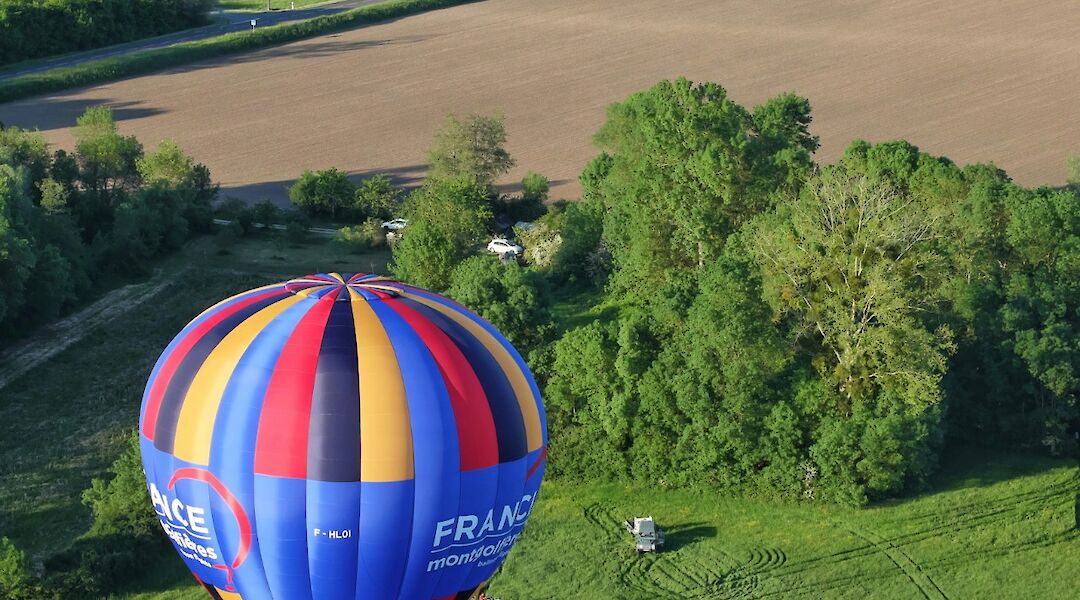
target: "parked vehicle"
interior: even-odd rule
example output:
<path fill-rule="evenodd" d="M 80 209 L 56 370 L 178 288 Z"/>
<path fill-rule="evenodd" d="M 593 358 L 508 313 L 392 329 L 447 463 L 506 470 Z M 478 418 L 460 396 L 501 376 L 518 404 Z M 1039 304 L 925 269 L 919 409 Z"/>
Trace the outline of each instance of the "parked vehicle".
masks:
<path fill-rule="evenodd" d="M 510 254 L 517 256 L 523 253 L 523 248 L 519 245 L 515 244 L 507 239 L 498 237 L 491 240 L 487 246 L 487 250 L 500 255 Z"/>
<path fill-rule="evenodd" d="M 407 226 L 407 219 L 398 218 L 388 221 L 384 222 L 380 225 L 385 229 L 392 231 L 399 231 L 403 229 Z"/>

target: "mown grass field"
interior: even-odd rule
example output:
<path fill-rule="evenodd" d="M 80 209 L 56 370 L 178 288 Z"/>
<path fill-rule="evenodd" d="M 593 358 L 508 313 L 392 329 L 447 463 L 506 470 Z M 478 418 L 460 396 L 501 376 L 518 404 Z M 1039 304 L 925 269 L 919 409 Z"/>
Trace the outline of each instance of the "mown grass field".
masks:
<path fill-rule="evenodd" d="M 490 589 L 503 600 L 559 598 L 609 599 L 700 598 L 1073 598 L 1080 587 L 1080 532 L 1073 530 L 1073 499 L 1080 482 L 1074 462 L 1033 456 L 996 454 L 970 450 L 951 452 L 928 493 L 859 510 L 811 505 L 782 505 L 693 491 L 632 486 L 546 483 L 525 534 Z M 356 255 L 326 240 L 294 247 L 278 237 L 258 236 L 243 240 L 222 256 L 211 238 L 200 238 L 162 264 L 154 278 L 172 278 L 157 296 L 130 309 L 121 318 L 94 328 L 84 339 L 0 390 L 0 531 L 39 560 L 67 545 L 89 525 L 89 515 L 78 499 L 92 477 L 100 477 L 122 449 L 124 433 L 135 426 L 142 389 L 153 362 L 175 332 L 202 309 L 225 296 L 261 284 L 318 270 L 385 271 L 386 253 Z M 176 557 L 168 556 L 149 565 L 114 600 L 201 600 L 204 596 Z M 667 552 L 636 557 L 620 520 L 651 513 L 668 532 Z M 571 299 L 561 299 L 558 317 L 580 321 L 604 317 L 603 311 L 584 311 Z"/>
<path fill-rule="evenodd" d="M 1080 532 L 1073 530 L 1073 497 L 1080 480 L 1072 463 L 1038 457 L 1010 455 L 985 456 L 975 451 L 962 451 L 948 459 L 932 491 L 918 497 L 859 510 L 835 507 L 777 505 L 751 500 L 724 498 L 695 491 L 659 490 L 633 486 L 546 483 L 523 536 L 489 590 L 503 600 L 579 599 L 618 600 L 700 598 L 869 598 L 902 599 L 1017 598 L 1068 599 L 1080 588 Z M 204 592 L 193 584 L 179 559 L 168 558 L 152 566 L 148 575 L 114 600 L 202 600 Z M 667 551 L 637 557 L 620 522 L 626 517 L 651 514 L 667 531 Z"/>

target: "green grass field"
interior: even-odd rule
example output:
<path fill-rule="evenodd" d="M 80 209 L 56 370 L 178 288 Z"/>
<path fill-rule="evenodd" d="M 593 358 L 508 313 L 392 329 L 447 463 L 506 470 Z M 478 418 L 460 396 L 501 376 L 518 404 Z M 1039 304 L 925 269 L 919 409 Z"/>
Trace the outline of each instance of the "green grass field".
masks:
<path fill-rule="evenodd" d="M 267 0 L 219 0 L 217 3 L 218 8 L 225 10 L 250 11 L 265 11 L 267 8 Z M 270 0 L 269 6 L 273 10 L 279 10 L 288 9 L 293 5 L 297 8 L 326 3 L 331 0 Z"/>
<path fill-rule="evenodd" d="M 857 511 L 835 507 L 776 505 L 752 500 L 721 498 L 702 492 L 608 485 L 592 486 L 546 482 L 523 536 L 489 590 L 503 600 L 579 599 L 780 598 L 930 598 L 1074 598 L 1080 583 L 1080 533 L 1073 529 L 1073 497 L 1080 480 L 1072 463 L 1038 457 L 1001 455 L 989 458 L 971 451 L 950 457 L 931 493 Z M 115 600 L 201 600 L 205 593 L 193 585 L 179 558 L 168 557 L 148 570 L 150 574 Z M 651 514 L 667 531 L 667 550 L 661 554 L 637 556 L 620 522 L 626 517 Z"/>
<path fill-rule="evenodd" d="M 859 510 L 812 505 L 782 505 L 686 490 L 547 482 L 522 538 L 490 589 L 503 600 L 705 598 L 1073 598 L 1080 585 L 1080 533 L 1073 528 L 1073 498 L 1080 481 L 1074 463 L 1041 457 L 952 451 L 928 493 Z M 174 334 L 203 308 L 230 294 L 268 282 L 320 270 L 385 272 L 386 253 L 356 255 L 326 240 L 292 247 L 280 238 L 257 236 L 240 241 L 222 256 L 211 238 L 196 239 L 182 252 L 163 262 L 154 278 L 173 278 L 155 298 L 133 307 L 120 318 L 91 330 L 85 338 L 0 391 L 0 531 L 39 560 L 65 547 L 89 525 L 89 513 L 78 499 L 92 477 L 100 477 L 122 449 L 124 433 L 135 426 L 143 384 L 155 359 Z M 146 568 L 115 600 L 173 600 L 205 598 L 177 557 L 167 556 Z M 669 534 L 666 552 L 637 557 L 620 520 L 651 513 Z M 559 305 L 560 316 L 581 320 L 604 317 L 566 297 Z"/>

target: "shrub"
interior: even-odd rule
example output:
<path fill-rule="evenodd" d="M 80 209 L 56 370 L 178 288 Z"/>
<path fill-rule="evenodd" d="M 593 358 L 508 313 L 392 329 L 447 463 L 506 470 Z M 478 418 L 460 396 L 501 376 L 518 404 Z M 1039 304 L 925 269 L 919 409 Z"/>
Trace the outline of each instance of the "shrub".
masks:
<path fill-rule="evenodd" d="M 281 211 L 274 203 L 265 198 L 253 206 L 252 210 L 255 221 L 262 224 L 264 229 L 268 229 L 280 219 Z"/>
<path fill-rule="evenodd" d="M 286 238 L 290 243 L 299 244 L 306 242 L 308 236 L 310 225 L 310 221 L 304 213 L 294 210 L 289 213 L 286 219 L 286 229 L 285 234 Z"/>
<path fill-rule="evenodd" d="M 1080 185 L 1080 154 L 1070 154 L 1066 160 L 1066 179 L 1069 184 L 1076 185 Z"/>
<path fill-rule="evenodd" d="M 339 230 L 335 238 L 337 242 L 346 245 L 353 253 L 364 253 L 385 246 L 387 242 L 386 235 L 383 231 L 379 220 L 375 218 L 370 218 L 360 225 L 345 227 Z"/>
<path fill-rule="evenodd" d="M 13 597 L 29 583 L 30 577 L 29 562 L 25 554 L 20 550 L 6 537 L 0 537 L 0 597 Z"/>

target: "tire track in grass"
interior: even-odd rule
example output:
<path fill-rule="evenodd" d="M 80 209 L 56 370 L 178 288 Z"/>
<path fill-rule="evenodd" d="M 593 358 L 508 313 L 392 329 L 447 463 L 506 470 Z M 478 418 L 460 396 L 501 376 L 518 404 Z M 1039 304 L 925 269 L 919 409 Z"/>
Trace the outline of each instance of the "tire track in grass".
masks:
<path fill-rule="evenodd" d="M 854 535 L 868 542 L 877 550 L 881 552 L 890 559 L 919 590 L 924 598 L 928 600 L 945 600 L 949 598 L 933 580 L 901 547 L 869 530 L 861 528 L 857 529 L 848 524 L 845 528 Z"/>
<path fill-rule="evenodd" d="M 119 317 L 156 296 L 174 282 L 186 269 L 182 269 L 164 277 L 155 276 L 148 281 L 124 286 L 111 291 L 88 306 L 64 318 L 42 327 L 28 337 L 4 349 L 0 354 L 0 390 L 22 375 L 76 343 L 97 327 Z"/>

